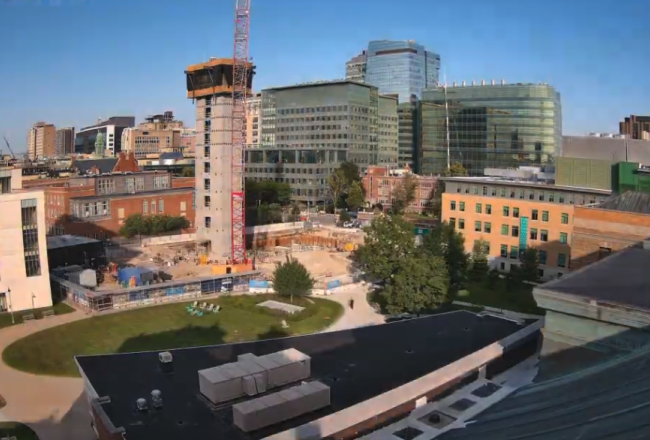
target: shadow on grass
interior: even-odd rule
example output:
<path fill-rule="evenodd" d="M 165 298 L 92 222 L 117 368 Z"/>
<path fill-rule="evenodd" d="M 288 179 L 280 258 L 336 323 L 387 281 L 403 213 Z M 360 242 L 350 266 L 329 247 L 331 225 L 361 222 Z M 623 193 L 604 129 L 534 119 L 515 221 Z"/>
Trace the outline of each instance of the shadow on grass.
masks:
<path fill-rule="evenodd" d="M 186 347 L 221 344 L 225 341 L 226 331 L 218 324 L 210 326 L 189 326 L 178 329 L 149 334 L 143 333 L 137 336 L 126 339 L 118 349 L 119 353 L 172 349 L 180 347 Z"/>
<path fill-rule="evenodd" d="M 258 340 L 273 339 L 282 338 L 292 336 L 291 333 L 280 327 L 276 325 L 274 325 L 267 331 L 258 335 Z"/>
<path fill-rule="evenodd" d="M 15 438 L 18 440 L 39 440 L 39 438 L 35 432 L 30 428 L 20 423 L 10 422 L 0 422 L 0 438 Z"/>

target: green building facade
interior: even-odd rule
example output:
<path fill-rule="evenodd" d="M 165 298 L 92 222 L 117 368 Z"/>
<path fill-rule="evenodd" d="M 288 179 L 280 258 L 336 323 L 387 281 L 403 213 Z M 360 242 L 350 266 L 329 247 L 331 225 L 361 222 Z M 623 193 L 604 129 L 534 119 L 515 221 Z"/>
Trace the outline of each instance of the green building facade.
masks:
<path fill-rule="evenodd" d="M 484 168 L 516 168 L 522 166 L 539 166 L 554 164 L 561 151 L 561 96 L 552 86 L 544 84 L 490 85 L 454 87 L 440 88 L 425 90 L 422 95 L 422 155 L 421 174 L 443 174 L 448 162 L 460 162 L 472 176 L 482 176 Z M 449 144 L 446 138 L 449 131 Z"/>
<path fill-rule="evenodd" d="M 556 163 L 555 181 L 557 185 L 566 186 L 611 190 L 612 188 L 612 173 L 615 163 L 610 161 L 567 157 L 558 157 Z"/>

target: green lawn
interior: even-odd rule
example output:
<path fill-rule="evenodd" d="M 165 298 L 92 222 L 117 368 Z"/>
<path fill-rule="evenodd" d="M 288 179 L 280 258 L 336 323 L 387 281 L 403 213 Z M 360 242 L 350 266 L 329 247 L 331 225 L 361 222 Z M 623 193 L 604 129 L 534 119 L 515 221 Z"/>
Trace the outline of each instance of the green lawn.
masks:
<path fill-rule="evenodd" d="M 23 424 L 11 422 L 0 422 L 0 438 L 10 437 L 15 436 L 19 440 L 39 440 L 37 435 L 35 434 L 33 430 Z"/>
<path fill-rule="evenodd" d="M 14 324 L 21 324 L 23 315 L 31 314 L 35 315 L 36 319 L 42 319 L 42 313 L 44 310 L 53 309 L 56 315 L 60 315 L 74 312 L 76 310 L 63 302 L 59 302 L 51 307 L 49 307 L 31 310 L 25 310 L 18 312 L 14 312 Z M 0 313 L 0 329 L 13 325 L 11 315 L 10 313 Z"/>
<path fill-rule="evenodd" d="M 534 314 L 543 314 L 542 310 L 538 308 L 532 294 L 533 286 L 526 284 L 518 283 L 514 284 L 512 288 L 507 289 L 507 281 L 503 279 L 499 279 L 492 287 L 486 282 L 470 282 L 466 284 L 465 289 L 459 291 L 455 300 L 472 303 L 478 305 L 486 306 L 518 312 Z"/>
<path fill-rule="evenodd" d="M 64 376 L 78 376 L 78 371 L 73 359 L 74 355 L 85 355 L 167 349 L 262 339 L 315 332 L 326 328 L 338 319 L 343 312 L 342 306 L 335 302 L 318 298 L 294 298 L 294 304 L 306 307 L 300 314 L 290 315 L 255 306 L 256 304 L 270 298 L 270 295 L 242 295 L 222 297 L 208 302 L 221 305 L 222 309 L 218 314 L 207 314 L 202 317 L 190 316 L 186 310 L 187 303 L 179 303 L 143 308 L 117 313 L 103 315 L 59 326 L 36 333 L 13 343 L 3 353 L 3 360 L 14 368 L 31 373 Z M 281 328 L 282 319 L 286 320 L 290 328 L 286 331 Z M 288 301 L 273 296 L 273 300 Z"/>

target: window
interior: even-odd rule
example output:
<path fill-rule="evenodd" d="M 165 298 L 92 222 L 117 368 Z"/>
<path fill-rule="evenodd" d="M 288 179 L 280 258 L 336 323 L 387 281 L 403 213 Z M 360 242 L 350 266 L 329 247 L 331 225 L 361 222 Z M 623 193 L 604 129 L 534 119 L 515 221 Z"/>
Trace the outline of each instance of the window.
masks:
<path fill-rule="evenodd" d="M 38 237 L 38 225 L 36 199 L 23 199 L 21 203 L 22 237 L 23 243 L 24 263 L 27 277 L 39 276 L 41 273 L 40 253 Z"/>
<path fill-rule="evenodd" d="M 465 224 L 465 223 L 464 219 L 459 219 L 459 224 L 458 222 L 459 228 L 460 230 L 464 230 Z"/>
<path fill-rule="evenodd" d="M 562 253 L 559 253 L 558 255 L 558 259 L 557 263 L 558 267 L 566 268 L 566 262 L 567 258 L 566 254 Z"/>
<path fill-rule="evenodd" d="M 180 203 L 180 211 L 186 211 L 187 203 L 188 202 L 182 201 Z"/>
<path fill-rule="evenodd" d="M 481 203 L 477 203 L 476 206 L 476 213 L 482 213 L 482 205 Z"/>
<path fill-rule="evenodd" d="M 549 212 L 547 211 L 542 211 L 542 221 L 547 222 L 549 221 Z"/>
<path fill-rule="evenodd" d="M 501 197 L 505 197 L 506 195 L 506 188 L 501 188 L 500 191 L 500 195 Z"/>
<path fill-rule="evenodd" d="M 547 260 L 547 252 L 544 250 L 539 250 L 538 254 L 539 258 L 539 264 L 545 265 Z"/>
<path fill-rule="evenodd" d="M 487 204 L 486 207 L 486 214 L 491 215 L 492 211 L 492 206 L 489 204 Z"/>
<path fill-rule="evenodd" d="M 496 196 L 497 195 L 497 191 L 496 188 L 492 187 L 491 190 L 491 194 L 492 196 Z"/>
<path fill-rule="evenodd" d="M 504 217 L 508 217 L 509 215 L 509 208 L 508 206 L 504 206 L 503 209 L 503 215 Z"/>
<path fill-rule="evenodd" d="M 531 219 L 534 220 L 538 220 L 538 210 L 535 209 L 533 210 L 532 211 Z"/>
<path fill-rule="evenodd" d="M 461 211 L 465 211 L 465 202 L 460 202 L 459 210 Z"/>
<path fill-rule="evenodd" d="M 206 173 L 210 173 L 211 168 L 210 167 L 210 162 L 204 162 L 204 172 Z"/>
<path fill-rule="evenodd" d="M 560 243 L 565 244 L 569 243 L 568 242 L 568 234 L 563 232 L 561 232 L 560 235 Z"/>
<path fill-rule="evenodd" d="M 160 213 L 164 213 L 164 200 L 162 199 L 160 199 L 158 203 L 159 214 Z"/>
<path fill-rule="evenodd" d="M 143 202 L 143 214 L 148 214 L 148 202 L 149 201 L 145 200 Z"/>
<path fill-rule="evenodd" d="M 482 228 L 482 226 L 481 221 L 475 221 L 475 232 L 481 232 Z"/>
<path fill-rule="evenodd" d="M 156 214 L 156 202 L 157 201 L 153 200 L 151 202 L 151 214 Z"/>
<path fill-rule="evenodd" d="M 169 176 L 155 176 L 154 179 L 154 189 L 165 189 L 170 187 L 169 183 L 170 181 Z M 209 183 L 209 179 L 204 179 L 208 180 Z M 205 188 L 208 189 L 210 188 Z"/>
<path fill-rule="evenodd" d="M 508 236 L 509 234 L 509 226 L 507 225 L 502 225 L 501 228 L 501 235 Z"/>
<path fill-rule="evenodd" d="M 511 231 L 512 238 L 513 237 L 519 237 L 519 227 L 517 226 L 512 226 Z"/>
<path fill-rule="evenodd" d="M 519 251 L 518 246 L 511 246 L 510 249 L 510 258 L 513 259 L 518 259 L 518 255 Z"/>
<path fill-rule="evenodd" d="M 569 222 L 569 217 L 568 213 L 562 213 L 561 216 L 561 223 L 564 224 L 568 224 Z"/>
<path fill-rule="evenodd" d="M 500 256 L 504 258 L 507 258 L 508 254 L 508 246 L 506 245 L 501 245 L 500 250 Z"/>
<path fill-rule="evenodd" d="M 120 219 L 120 220 L 125 218 L 125 212 L 124 208 L 118 208 L 118 219 Z"/>
<path fill-rule="evenodd" d="M 211 228 L 211 217 L 205 217 L 204 222 L 205 228 Z"/>
<path fill-rule="evenodd" d="M 554 193 L 550 193 L 548 199 L 549 202 L 554 202 Z"/>
<path fill-rule="evenodd" d="M 564 194 L 561 193 L 558 195 L 559 203 L 563 203 L 565 202 L 564 198 Z"/>
<path fill-rule="evenodd" d="M 534 191 L 530 191 L 529 194 L 529 200 L 534 200 L 535 196 Z"/>
<path fill-rule="evenodd" d="M 209 191 L 210 191 L 210 180 L 211 179 L 207 178 L 205 179 L 204 180 L 204 190 Z"/>
<path fill-rule="evenodd" d="M 473 186 L 472 188 L 473 194 L 477 195 L 478 193 L 478 188 L 477 186 Z"/>
<path fill-rule="evenodd" d="M 546 230 L 541 230 L 540 239 L 543 242 L 548 242 L 548 231 Z"/>
<path fill-rule="evenodd" d="M 455 201 L 451 201 L 450 204 L 450 210 L 454 211 L 455 209 L 456 211 L 456 203 Z"/>
<path fill-rule="evenodd" d="M 519 208 L 515 208 L 517 207 L 513 208 L 513 217 L 515 218 L 519 218 Z"/>
<path fill-rule="evenodd" d="M 115 180 L 111 178 L 109 179 L 97 179 L 97 190 L 98 194 L 111 194 L 115 192 Z"/>
<path fill-rule="evenodd" d="M 538 195 L 539 197 L 538 196 L 539 201 L 544 201 L 545 199 L 545 193 L 542 191 L 540 191 Z"/>
<path fill-rule="evenodd" d="M 491 233 L 491 223 L 489 222 L 485 222 L 484 225 L 484 232 L 487 233 Z"/>
<path fill-rule="evenodd" d="M 208 207 L 209 208 L 211 204 L 211 196 L 207 195 L 205 196 L 204 197 L 204 207 Z"/>
<path fill-rule="evenodd" d="M 486 196 L 487 194 L 487 188 L 488 187 L 484 186 L 482 188 L 482 195 Z"/>
<path fill-rule="evenodd" d="M 530 231 L 530 240 L 537 240 L 538 238 L 538 230 L 535 228 L 531 228 Z"/>
<path fill-rule="evenodd" d="M 456 224 L 456 219 L 454 218 L 450 218 L 449 221 L 450 226 L 453 228 L 455 228 Z"/>
<path fill-rule="evenodd" d="M 524 192 L 523 190 L 519 190 L 518 193 L 518 198 L 520 199 L 524 199 Z"/>

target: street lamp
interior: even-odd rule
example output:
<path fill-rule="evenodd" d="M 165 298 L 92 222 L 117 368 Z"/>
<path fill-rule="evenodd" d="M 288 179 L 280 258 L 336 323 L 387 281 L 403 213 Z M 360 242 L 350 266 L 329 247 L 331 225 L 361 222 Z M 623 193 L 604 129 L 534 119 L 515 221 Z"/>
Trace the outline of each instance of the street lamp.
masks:
<path fill-rule="evenodd" d="M 31 295 L 32 303 L 32 310 L 33 312 L 35 308 L 34 301 L 36 297 L 33 293 L 32 291 Z"/>
<path fill-rule="evenodd" d="M 7 290 L 7 297 L 9 301 L 9 307 L 11 316 L 12 324 L 12 325 L 15 324 L 13 310 L 13 304 L 11 298 L 11 291 L 9 287 Z"/>

